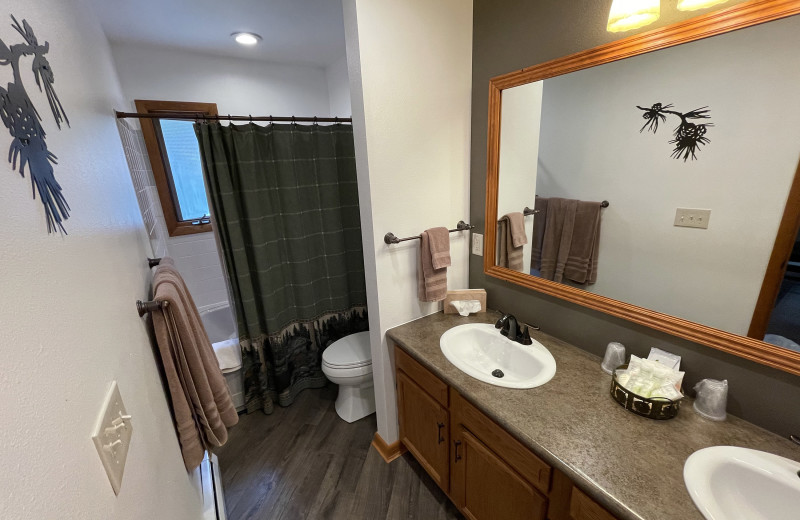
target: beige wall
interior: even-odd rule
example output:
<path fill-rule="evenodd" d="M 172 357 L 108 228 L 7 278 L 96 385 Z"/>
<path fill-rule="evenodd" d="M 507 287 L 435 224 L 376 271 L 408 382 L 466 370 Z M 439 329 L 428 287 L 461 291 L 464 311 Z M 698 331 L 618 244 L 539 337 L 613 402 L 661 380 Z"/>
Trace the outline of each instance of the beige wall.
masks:
<path fill-rule="evenodd" d="M 55 86 L 72 126 L 58 131 L 44 95 L 36 90 L 27 59 L 22 70 L 26 86 L 43 119 L 49 149 L 59 157 L 56 176 L 73 211 L 66 225 L 69 236 L 47 235 L 41 202 L 31 199 L 29 178 L 22 179 L 5 161 L 5 151 L 11 140 L 4 127 L 0 139 L 0 212 L 2 216 L 0 260 L 0 334 L 3 358 L 0 367 L 0 490 L 0 519 L 198 519 L 201 515 L 200 498 L 184 468 L 171 418 L 144 323 L 135 312 L 134 301 L 147 295 L 149 276 L 145 261 L 148 247 L 112 111 L 123 105 L 107 42 L 93 15 L 81 2 L 11 0 L 4 3 L 0 36 L 7 44 L 19 41 L 19 35 L 11 28 L 9 14 L 28 20 L 40 41 L 50 41 L 49 61 L 55 73 Z M 120 495 L 115 497 L 90 436 L 111 381 L 117 380 L 134 429 Z M 10 69 L 0 66 L 0 85 L 10 81 Z"/>
<path fill-rule="evenodd" d="M 384 234 L 391 231 L 398 237 L 417 235 L 425 229 L 438 226 L 453 228 L 458 221 L 467 218 L 468 207 L 470 63 L 472 28 L 472 2 L 460 0 L 430 2 L 422 0 L 344 0 L 344 13 L 364 244 L 378 427 L 380 435 L 390 444 L 398 438 L 392 356 L 383 337 L 386 329 L 441 310 L 441 304 L 420 303 L 417 298 L 417 274 L 418 242 L 412 241 L 389 247 L 383 241 Z M 451 255 L 453 264 L 448 273 L 448 289 L 467 288 L 468 233 L 451 234 Z"/>

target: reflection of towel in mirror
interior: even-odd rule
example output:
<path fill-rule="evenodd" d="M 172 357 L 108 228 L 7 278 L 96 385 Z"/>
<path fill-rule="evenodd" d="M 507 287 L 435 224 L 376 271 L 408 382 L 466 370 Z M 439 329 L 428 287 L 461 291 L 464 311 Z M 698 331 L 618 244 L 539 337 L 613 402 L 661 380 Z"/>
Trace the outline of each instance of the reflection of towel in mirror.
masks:
<path fill-rule="evenodd" d="M 542 243 L 541 264 L 541 277 L 559 282 L 565 278 L 578 283 L 595 283 L 597 276 L 597 261 L 599 241 L 600 217 L 600 203 L 579 201 L 571 199 L 551 198 L 548 203 Z"/>
<path fill-rule="evenodd" d="M 574 230 L 575 216 L 578 200 L 558 198 L 550 198 L 547 207 L 545 231 L 542 244 L 541 265 L 541 277 L 561 283 L 563 278 L 564 268 L 566 264 Z"/>
<path fill-rule="evenodd" d="M 564 271 L 564 277 L 578 283 L 595 283 L 597 278 L 597 272 L 601 206 L 600 202 L 579 201 L 577 205 L 571 244 Z"/>
<path fill-rule="evenodd" d="M 546 221 L 547 205 L 549 200 L 548 198 L 536 196 L 534 208 L 536 212 L 534 215 L 532 237 L 531 260 L 531 269 L 538 271 L 541 269 L 541 265 L 542 247 L 544 236 Z"/>
<path fill-rule="evenodd" d="M 447 292 L 447 268 L 450 264 L 449 245 L 449 231 L 444 226 L 423 231 L 421 235 L 420 253 L 418 267 L 418 300 L 425 302 L 433 302 L 445 300 Z M 436 269 L 435 265 L 441 266 Z"/>
<path fill-rule="evenodd" d="M 498 232 L 499 266 L 518 271 L 523 270 L 523 245 L 528 242 L 524 230 L 524 223 L 522 213 L 517 212 L 504 215 L 498 222 Z"/>
<path fill-rule="evenodd" d="M 172 405 L 172 409 L 185 466 L 189 472 L 201 463 L 205 450 L 221 446 L 228 440 L 227 428 L 238 423 L 238 416 L 232 402 L 228 388 L 194 302 L 182 278 L 172 264 L 164 259 L 156 269 L 153 284 L 154 298 L 168 304 L 151 314 L 156 338 Z"/>

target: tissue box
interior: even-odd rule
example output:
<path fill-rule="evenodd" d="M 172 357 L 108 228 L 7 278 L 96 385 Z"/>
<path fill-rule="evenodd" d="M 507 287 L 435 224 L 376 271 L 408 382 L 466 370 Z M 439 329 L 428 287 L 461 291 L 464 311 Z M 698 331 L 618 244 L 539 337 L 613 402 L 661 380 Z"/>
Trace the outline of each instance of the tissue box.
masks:
<path fill-rule="evenodd" d="M 481 304 L 481 310 L 478 312 L 486 312 L 486 293 L 485 289 L 468 289 L 464 290 L 458 290 L 448 291 L 444 303 L 444 314 L 457 314 L 456 309 L 450 305 L 450 301 L 469 300 L 478 300 Z"/>

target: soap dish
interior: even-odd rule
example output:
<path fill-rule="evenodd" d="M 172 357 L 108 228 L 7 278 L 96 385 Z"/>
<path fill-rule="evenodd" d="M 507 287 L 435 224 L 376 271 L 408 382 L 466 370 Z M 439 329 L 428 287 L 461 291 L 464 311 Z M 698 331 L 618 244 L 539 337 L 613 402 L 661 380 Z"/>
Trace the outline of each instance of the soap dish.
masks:
<path fill-rule="evenodd" d="M 612 398 L 627 410 L 635 414 L 648 418 L 656 420 L 665 420 L 673 418 L 677 415 L 682 400 L 673 400 L 661 397 L 648 398 L 640 396 L 628 390 L 619 383 L 616 376 L 617 371 L 626 369 L 629 365 L 625 364 L 618 367 L 612 376 L 612 381 L 610 391 Z"/>

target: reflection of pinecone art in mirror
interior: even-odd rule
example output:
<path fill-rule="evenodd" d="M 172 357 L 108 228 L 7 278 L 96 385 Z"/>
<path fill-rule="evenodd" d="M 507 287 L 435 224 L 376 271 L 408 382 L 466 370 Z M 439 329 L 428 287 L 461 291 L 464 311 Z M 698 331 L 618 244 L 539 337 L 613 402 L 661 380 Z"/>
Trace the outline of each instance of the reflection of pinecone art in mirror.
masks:
<path fill-rule="evenodd" d="M 0 118 L 10 132 L 12 139 L 8 155 L 13 170 L 17 170 L 24 177 L 27 164 L 31 180 L 34 200 L 37 192 L 45 210 L 48 232 L 59 231 L 66 234 L 62 221 L 69 218 L 69 207 L 55 178 L 53 166 L 56 162 L 56 156 L 47 149 L 44 130 L 40 122 L 41 118 L 23 85 L 20 64 L 23 57 L 33 57 L 31 66 L 36 86 L 45 93 L 57 126 L 60 130 L 62 121 L 69 125 L 69 121 L 53 88 L 54 74 L 45 56 L 49 50 L 49 43 L 40 44 L 26 20 L 22 20 L 22 25 L 12 16 L 12 27 L 22 36 L 23 42 L 8 46 L 0 39 L 0 66 L 11 66 L 14 81 L 7 84 L 7 89 L 0 87 Z"/>
<path fill-rule="evenodd" d="M 693 160 L 697 159 L 696 154 L 702 145 L 707 145 L 711 141 L 706 135 L 708 127 L 715 126 L 711 123 L 694 124 L 691 120 L 706 119 L 710 118 L 708 106 L 683 113 L 672 110 L 673 104 L 664 105 L 657 103 L 648 108 L 636 107 L 644 112 L 642 116 L 646 121 L 640 131 L 651 131 L 655 134 L 660 123 L 666 122 L 668 114 L 679 117 L 682 121 L 674 131 L 674 138 L 668 142 L 675 145 L 671 157 L 678 159 L 682 158 L 685 162 L 689 157 Z"/>

